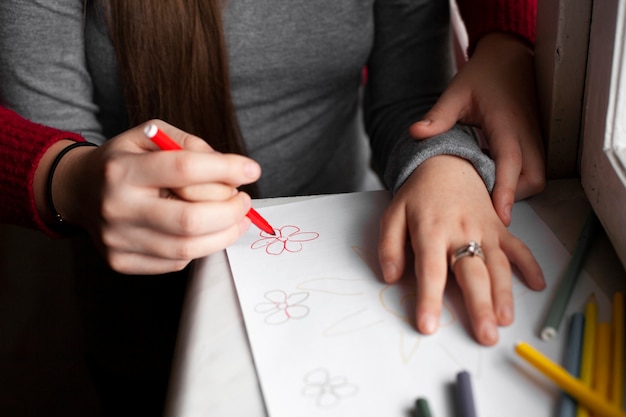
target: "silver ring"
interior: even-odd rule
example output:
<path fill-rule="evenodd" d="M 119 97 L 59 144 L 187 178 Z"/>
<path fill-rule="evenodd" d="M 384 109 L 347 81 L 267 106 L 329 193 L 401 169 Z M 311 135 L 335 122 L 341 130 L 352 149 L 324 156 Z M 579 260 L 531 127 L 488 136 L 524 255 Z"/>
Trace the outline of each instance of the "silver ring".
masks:
<path fill-rule="evenodd" d="M 461 258 L 466 256 L 470 256 L 472 257 L 476 256 L 480 258 L 484 261 L 485 257 L 481 247 L 475 240 L 471 240 L 468 245 L 463 246 L 456 250 L 454 254 L 451 257 L 450 266 L 452 270 L 456 262 Z"/>

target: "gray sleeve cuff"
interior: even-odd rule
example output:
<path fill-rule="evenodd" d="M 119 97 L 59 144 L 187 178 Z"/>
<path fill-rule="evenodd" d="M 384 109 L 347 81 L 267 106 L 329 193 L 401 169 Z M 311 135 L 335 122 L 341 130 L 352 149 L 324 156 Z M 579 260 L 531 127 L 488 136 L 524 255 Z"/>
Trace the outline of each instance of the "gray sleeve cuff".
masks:
<path fill-rule="evenodd" d="M 406 137 L 398 142 L 392 151 L 392 155 L 386 167 L 384 174 L 384 180 L 391 190 L 395 193 L 421 163 L 434 156 L 441 155 L 454 155 L 468 160 L 474 167 L 482 178 L 489 192 L 492 192 L 495 181 L 495 164 L 489 157 L 482 152 L 470 128 L 457 125 L 449 131 L 440 135 L 424 140 L 413 140 L 407 133 Z"/>

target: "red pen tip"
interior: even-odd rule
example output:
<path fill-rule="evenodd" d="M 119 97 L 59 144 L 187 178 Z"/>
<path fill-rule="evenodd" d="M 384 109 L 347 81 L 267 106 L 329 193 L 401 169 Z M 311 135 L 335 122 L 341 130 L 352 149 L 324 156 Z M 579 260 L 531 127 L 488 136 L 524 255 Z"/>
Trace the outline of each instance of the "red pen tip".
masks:
<path fill-rule="evenodd" d="M 274 229 L 254 208 L 250 208 L 246 216 L 251 219 L 252 223 L 256 225 L 257 227 L 265 232 L 274 236 L 276 235 Z"/>

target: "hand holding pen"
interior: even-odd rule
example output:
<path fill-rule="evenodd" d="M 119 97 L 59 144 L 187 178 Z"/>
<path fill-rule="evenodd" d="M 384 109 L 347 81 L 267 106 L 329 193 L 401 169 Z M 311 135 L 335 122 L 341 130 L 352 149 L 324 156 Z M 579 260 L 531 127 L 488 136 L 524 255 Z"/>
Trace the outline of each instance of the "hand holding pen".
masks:
<path fill-rule="evenodd" d="M 162 150 L 182 150 L 182 148 L 154 124 L 149 124 L 144 129 L 145 135 L 153 141 Z M 255 209 L 251 207 L 246 215 L 257 227 L 268 234 L 275 235 L 274 229 Z"/>
<path fill-rule="evenodd" d="M 252 223 L 246 215 L 251 209 L 251 199 L 246 193 L 236 190 L 241 185 L 255 182 L 260 177 L 260 166 L 254 161 L 244 156 L 215 152 L 206 142 L 161 121 L 152 121 L 185 149 L 177 152 L 158 152 L 143 132 L 145 125 L 126 131 L 97 148 L 80 148 L 64 156 L 55 175 L 54 202 L 58 210 L 68 222 L 84 229 L 88 232 L 111 267 L 118 272 L 129 274 L 159 274 L 183 269 L 191 260 L 206 256 L 225 248 L 240 238 Z M 169 198 L 170 193 L 175 194 L 177 198 Z"/>

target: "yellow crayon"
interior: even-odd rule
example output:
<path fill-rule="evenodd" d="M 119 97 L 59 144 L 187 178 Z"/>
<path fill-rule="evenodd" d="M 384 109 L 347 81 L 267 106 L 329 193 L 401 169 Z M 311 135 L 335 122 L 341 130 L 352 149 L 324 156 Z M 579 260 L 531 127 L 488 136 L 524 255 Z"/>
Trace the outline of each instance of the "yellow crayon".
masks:
<path fill-rule="evenodd" d="M 595 363 L 592 388 L 600 395 L 608 400 L 610 399 L 611 361 L 611 342 L 610 338 L 611 334 L 611 325 L 607 322 L 601 322 L 597 324 L 596 334 Z"/>
<path fill-rule="evenodd" d="M 615 406 L 609 401 L 594 391 L 580 380 L 574 377 L 570 374 L 562 367 L 554 362 L 526 343 L 520 341 L 515 348 L 515 352 L 538 370 L 557 384 L 560 388 L 586 407 L 590 412 L 599 417 L 626 417 L 626 412 Z"/>

